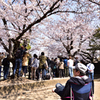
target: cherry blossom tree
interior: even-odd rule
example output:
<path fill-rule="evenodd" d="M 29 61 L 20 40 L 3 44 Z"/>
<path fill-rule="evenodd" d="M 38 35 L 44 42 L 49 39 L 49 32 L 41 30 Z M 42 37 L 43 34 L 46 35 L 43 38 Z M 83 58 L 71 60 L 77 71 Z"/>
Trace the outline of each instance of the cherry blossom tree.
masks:
<path fill-rule="evenodd" d="M 45 36 L 46 36 L 53 42 L 49 42 L 48 44 L 48 48 L 54 53 L 52 54 L 62 54 L 63 56 L 66 55 L 64 56 L 68 55 L 66 56 L 70 55 L 75 56 L 79 52 L 84 49 L 85 51 L 87 46 L 88 47 L 89 38 L 94 34 L 94 30 L 92 26 L 90 26 L 90 21 L 87 22 L 83 21 L 88 19 L 86 19 L 82 20 L 81 17 L 76 18 L 68 20 L 67 19 L 63 17 L 60 21 L 59 19 L 59 22 L 54 24 L 55 23 L 50 22 L 46 28 L 45 33 L 44 31 Z M 48 27 L 52 27 L 52 29 L 51 29 Z M 46 45 L 46 42 L 45 43 Z M 54 51 L 56 52 L 53 52 Z"/>
<path fill-rule="evenodd" d="M 66 13 L 69 17 L 69 13 L 74 13 L 79 14 L 88 13 L 88 15 L 96 11 L 97 12 L 99 8 L 99 2 L 97 2 L 98 4 L 91 2 L 87 0 L 86 1 L 80 0 L 60 0 L 5 0 L 0 0 L 0 23 L 1 21 L 0 28 L 0 42 L 4 49 L 9 53 L 11 58 L 14 57 L 13 55 L 18 47 L 21 41 L 22 40 L 26 38 L 31 39 L 37 38 L 38 34 L 37 36 L 38 33 L 36 33 L 35 28 L 36 30 L 38 26 L 42 24 L 46 24 L 42 21 L 44 20 L 51 16 L 55 14 L 58 15 L 62 14 L 60 13 Z"/>
<path fill-rule="evenodd" d="M 30 34 L 33 38 L 35 35 L 33 32 L 34 36 L 32 36 L 32 31 L 36 28 L 38 23 L 39 23 L 44 19 L 47 17 L 48 17 L 53 14 L 59 12 L 60 6 L 62 2 L 61 0 L 55 0 L 54 2 L 50 1 L 45 1 L 45 0 L 42 2 L 41 0 L 41 2 L 37 0 L 32 0 L 34 1 L 29 0 L 25 1 L 27 0 L 20 1 L 22 0 L 13 0 L 11 3 L 11 0 L 7 0 L 7 2 L 4 2 L 4 0 L 1 0 L 0 3 L 0 10 L 1 14 L 0 16 L 1 20 L 0 23 L 1 21 L 1 26 L 0 31 L 1 29 L 0 39 L 1 43 L 6 51 L 10 54 L 11 57 L 14 52 L 15 54 L 15 52 L 19 45 L 22 38 L 23 39 L 25 37 L 32 39 L 30 38 Z M 60 11 L 62 11 L 61 9 Z"/>

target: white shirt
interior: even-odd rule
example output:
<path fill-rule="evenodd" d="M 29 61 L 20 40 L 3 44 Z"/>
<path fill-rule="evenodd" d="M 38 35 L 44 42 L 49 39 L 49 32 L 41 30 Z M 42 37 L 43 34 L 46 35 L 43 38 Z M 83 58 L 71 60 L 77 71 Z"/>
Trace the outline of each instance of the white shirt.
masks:
<path fill-rule="evenodd" d="M 95 68 L 94 64 L 91 63 L 87 64 L 88 71 L 89 70 L 92 74 L 94 72 L 94 68 Z"/>
<path fill-rule="evenodd" d="M 67 62 L 68 67 L 73 67 L 74 63 L 75 62 L 71 59 L 70 58 Z"/>
<path fill-rule="evenodd" d="M 38 62 L 37 58 L 32 58 L 32 62 L 31 67 L 38 67 L 39 65 L 39 60 Z"/>

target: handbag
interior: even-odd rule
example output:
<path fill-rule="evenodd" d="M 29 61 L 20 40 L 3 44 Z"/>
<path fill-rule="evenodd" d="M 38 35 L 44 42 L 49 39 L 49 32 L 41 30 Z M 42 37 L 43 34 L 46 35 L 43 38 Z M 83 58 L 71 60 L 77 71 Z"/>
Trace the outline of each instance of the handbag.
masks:
<path fill-rule="evenodd" d="M 56 69 L 58 67 L 54 66 L 53 69 Z"/>

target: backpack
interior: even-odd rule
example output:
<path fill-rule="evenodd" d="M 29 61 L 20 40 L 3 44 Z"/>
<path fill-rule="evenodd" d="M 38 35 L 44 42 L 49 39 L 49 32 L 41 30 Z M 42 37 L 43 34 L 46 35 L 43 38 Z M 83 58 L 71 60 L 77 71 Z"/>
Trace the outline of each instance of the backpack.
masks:
<path fill-rule="evenodd" d="M 17 58 L 21 58 L 21 50 L 19 48 L 16 52 L 15 57 Z"/>

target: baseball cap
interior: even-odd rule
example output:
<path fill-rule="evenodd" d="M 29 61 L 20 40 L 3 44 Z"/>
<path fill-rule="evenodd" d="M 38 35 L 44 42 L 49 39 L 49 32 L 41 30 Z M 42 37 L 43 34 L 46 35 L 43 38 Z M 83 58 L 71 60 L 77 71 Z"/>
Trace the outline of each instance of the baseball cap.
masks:
<path fill-rule="evenodd" d="M 86 74 L 87 68 L 84 64 L 80 63 L 79 63 L 72 69 L 76 69 L 80 71 L 81 73 Z"/>

